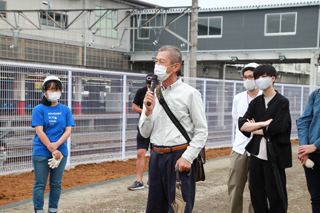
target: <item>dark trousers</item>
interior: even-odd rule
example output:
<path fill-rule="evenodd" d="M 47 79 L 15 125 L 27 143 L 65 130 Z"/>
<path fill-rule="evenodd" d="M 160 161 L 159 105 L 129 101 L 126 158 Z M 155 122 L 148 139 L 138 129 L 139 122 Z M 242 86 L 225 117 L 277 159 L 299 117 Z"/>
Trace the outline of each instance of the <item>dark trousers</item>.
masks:
<path fill-rule="evenodd" d="M 312 209 L 313 213 L 320 213 L 320 155 L 318 154 L 310 154 L 309 157 L 315 164 L 313 168 L 313 169 L 303 166 L 304 168 L 309 192 L 311 197 Z"/>
<path fill-rule="evenodd" d="M 254 210 L 254 212 L 259 213 L 283 213 L 283 206 L 277 187 L 274 176 L 272 164 L 268 161 L 262 160 L 256 157 L 251 155 L 250 158 L 249 172 L 250 174 L 250 194 L 252 203 Z M 285 194 L 286 204 L 288 203 L 287 198 L 286 183 L 286 179 L 285 170 L 278 168 L 280 175 L 283 190 Z"/>
<path fill-rule="evenodd" d="M 175 198 L 175 188 L 176 180 L 175 165 L 177 161 L 181 156 L 186 149 L 164 154 L 160 154 L 154 151 L 152 153 L 149 162 L 149 190 L 146 213 L 168 213 L 166 212 L 174 213 L 171 204 Z M 190 176 L 187 176 L 188 172 L 180 172 L 181 186 L 182 193 L 184 201 L 187 203 L 185 213 L 191 213 L 194 205 L 195 195 L 195 176 L 194 165 L 191 166 L 192 172 Z"/>

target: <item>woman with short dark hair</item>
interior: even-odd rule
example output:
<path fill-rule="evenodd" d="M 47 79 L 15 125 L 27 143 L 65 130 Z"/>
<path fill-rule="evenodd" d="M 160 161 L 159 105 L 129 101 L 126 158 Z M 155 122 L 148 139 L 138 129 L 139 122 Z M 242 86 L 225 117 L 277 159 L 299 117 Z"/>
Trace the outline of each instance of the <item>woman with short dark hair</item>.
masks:
<path fill-rule="evenodd" d="M 42 89 L 44 94 L 40 104 L 33 109 L 32 118 L 32 127 L 34 127 L 36 131 L 35 137 L 33 143 L 33 149 L 32 161 L 34 169 L 35 181 L 33 191 L 33 201 L 35 213 L 43 213 L 44 197 L 44 192 L 49 173 L 50 173 L 49 183 L 50 187 L 49 198 L 49 207 L 48 212 L 53 213 L 57 212 L 58 204 L 61 192 L 61 182 L 67 159 L 66 156 L 68 155 L 67 140 L 71 133 L 72 126 L 75 126 L 71 111 L 68 107 L 63 105 L 58 102 L 61 96 L 62 84 L 59 78 L 55 76 L 48 76 L 43 83 Z"/>

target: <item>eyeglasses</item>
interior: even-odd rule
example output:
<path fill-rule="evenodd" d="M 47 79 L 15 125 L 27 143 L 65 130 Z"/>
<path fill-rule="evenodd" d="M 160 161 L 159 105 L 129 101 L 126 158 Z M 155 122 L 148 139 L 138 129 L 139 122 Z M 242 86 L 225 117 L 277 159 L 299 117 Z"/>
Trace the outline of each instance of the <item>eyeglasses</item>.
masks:
<path fill-rule="evenodd" d="M 250 79 L 248 80 L 253 80 L 254 78 L 254 76 L 250 76 L 252 75 L 248 76 L 244 76 L 243 79 L 245 80 Z"/>

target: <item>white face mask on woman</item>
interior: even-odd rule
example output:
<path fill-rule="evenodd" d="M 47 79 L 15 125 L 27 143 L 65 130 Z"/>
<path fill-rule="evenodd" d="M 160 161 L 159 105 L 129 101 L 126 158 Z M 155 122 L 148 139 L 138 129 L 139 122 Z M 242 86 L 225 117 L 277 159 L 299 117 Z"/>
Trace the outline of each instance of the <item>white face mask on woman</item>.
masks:
<path fill-rule="evenodd" d="M 254 80 L 246 79 L 248 80 L 245 80 L 243 84 L 246 89 L 247 89 L 247 91 L 251 92 L 255 90 L 257 88 L 256 84 Z"/>
<path fill-rule="evenodd" d="M 61 92 L 47 92 L 49 97 L 47 97 L 47 100 L 51 102 L 56 102 L 60 99 L 61 95 Z"/>
<path fill-rule="evenodd" d="M 271 78 L 272 80 L 272 77 L 268 78 L 264 78 L 260 77 L 260 78 L 256 80 L 256 84 L 257 86 L 260 90 L 264 90 L 268 88 L 272 83 Z"/>
<path fill-rule="evenodd" d="M 167 67 L 162 65 L 155 65 L 154 72 L 154 74 L 158 76 L 158 78 L 160 81 L 164 81 L 169 77 L 172 72 L 168 74 L 166 72 L 167 68 L 173 66 L 174 64 L 171 65 Z"/>

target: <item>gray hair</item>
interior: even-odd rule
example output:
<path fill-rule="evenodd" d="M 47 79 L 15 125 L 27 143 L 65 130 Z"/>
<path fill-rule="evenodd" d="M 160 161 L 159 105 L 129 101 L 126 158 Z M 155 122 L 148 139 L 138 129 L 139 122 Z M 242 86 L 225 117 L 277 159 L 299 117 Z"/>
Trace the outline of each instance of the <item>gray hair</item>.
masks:
<path fill-rule="evenodd" d="M 174 46 L 168 45 L 164 46 L 162 46 L 159 50 L 159 52 L 166 51 L 170 52 L 169 53 L 169 57 L 171 61 L 171 63 L 179 63 L 181 66 L 182 62 L 182 55 L 180 49 Z"/>

